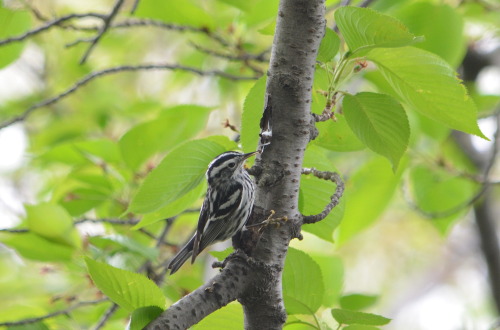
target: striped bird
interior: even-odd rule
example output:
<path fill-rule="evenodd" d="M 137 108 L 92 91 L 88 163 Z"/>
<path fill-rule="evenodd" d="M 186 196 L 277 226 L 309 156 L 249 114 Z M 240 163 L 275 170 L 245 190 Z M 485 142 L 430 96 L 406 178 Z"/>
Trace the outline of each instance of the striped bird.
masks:
<path fill-rule="evenodd" d="M 244 168 L 245 160 L 259 152 L 254 152 L 243 154 L 238 152 L 230 151 L 217 156 L 209 165 L 206 174 L 208 189 L 200 214 L 196 233 L 169 263 L 168 267 L 173 275 L 184 263 L 192 255 L 192 264 L 200 252 L 210 245 L 220 241 L 224 241 L 230 238 L 240 231 L 247 221 L 253 207 L 255 186 L 251 178 Z"/>

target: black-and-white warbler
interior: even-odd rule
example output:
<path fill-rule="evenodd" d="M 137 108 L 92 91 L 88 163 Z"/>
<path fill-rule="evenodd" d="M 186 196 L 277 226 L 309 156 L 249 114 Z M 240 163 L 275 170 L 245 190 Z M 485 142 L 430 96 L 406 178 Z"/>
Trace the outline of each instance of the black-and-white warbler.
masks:
<path fill-rule="evenodd" d="M 241 230 L 245 224 L 252 210 L 254 199 L 255 186 L 250 176 L 244 168 L 245 160 L 259 152 L 253 152 L 245 154 L 231 151 L 217 156 L 209 165 L 206 174 L 208 182 L 208 190 L 200 214 L 196 233 L 169 263 L 168 267 L 173 275 L 183 264 L 192 255 L 192 264 L 200 252 L 213 243 L 229 239 Z"/>

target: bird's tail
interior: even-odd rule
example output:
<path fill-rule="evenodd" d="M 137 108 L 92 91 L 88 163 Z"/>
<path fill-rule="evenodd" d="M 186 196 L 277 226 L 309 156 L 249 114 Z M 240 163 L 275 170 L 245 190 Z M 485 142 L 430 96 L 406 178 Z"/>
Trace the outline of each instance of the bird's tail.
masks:
<path fill-rule="evenodd" d="M 174 274 L 187 260 L 192 255 L 195 238 L 195 236 L 193 236 L 189 241 L 173 258 L 170 262 L 167 268 L 171 270 L 170 274 Z"/>

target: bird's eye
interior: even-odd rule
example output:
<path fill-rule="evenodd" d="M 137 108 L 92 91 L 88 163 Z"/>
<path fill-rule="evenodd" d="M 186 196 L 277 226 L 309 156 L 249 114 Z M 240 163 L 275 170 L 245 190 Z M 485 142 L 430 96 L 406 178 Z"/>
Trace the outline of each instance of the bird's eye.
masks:
<path fill-rule="evenodd" d="M 230 162 L 229 164 L 228 162 L 228 167 L 232 169 L 233 168 L 237 165 L 236 164 L 235 162 Z"/>

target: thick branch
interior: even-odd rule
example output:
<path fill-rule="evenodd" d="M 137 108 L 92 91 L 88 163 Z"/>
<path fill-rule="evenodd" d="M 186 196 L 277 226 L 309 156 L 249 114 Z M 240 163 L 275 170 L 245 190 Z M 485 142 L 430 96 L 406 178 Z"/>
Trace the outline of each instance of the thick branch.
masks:
<path fill-rule="evenodd" d="M 248 258 L 241 252 L 237 252 L 230 256 L 225 268 L 216 276 L 207 283 L 189 294 L 171 306 L 161 314 L 161 316 L 149 324 L 145 329 L 149 330 L 172 329 L 186 329 L 198 322 L 208 315 L 240 297 L 249 286 L 251 282 L 251 269 L 247 262 Z"/>
<path fill-rule="evenodd" d="M 488 269 L 491 292 L 495 305 L 498 314 L 500 314 L 500 244 L 497 232 L 497 228 L 496 224 L 498 220 L 496 215 L 492 192 L 488 183 L 484 183 L 480 192 L 482 199 L 474 205 L 475 220 L 481 244 L 481 249 Z M 483 173 L 483 181 L 489 182 L 489 176 L 495 163 L 499 149 L 500 137 L 500 113 L 497 109 L 496 116 L 496 122 L 497 128 L 494 137 L 491 153 L 489 157 L 483 157 L 485 156 L 471 145 L 470 137 L 462 133 L 456 133 L 455 136 L 457 142 L 465 153 Z"/>
<path fill-rule="evenodd" d="M 270 329 L 282 329 L 286 319 L 286 313 L 283 302 L 281 278 L 289 242 L 294 237 L 302 222 L 302 216 L 298 210 L 298 195 L 303 157 L 306 146 L 317 131 L 314 126 L 315 121 L 310 112 L 312 87 L 317 53 L 325 28 L 324 9 L 324 0 L 281 0 L 280 3 L 266 89 L 268 104 L 266 108 L 272 134 L 266 135 L 267 146 L 257 159 L 254 171 L 257 184 L 255 205 L 249 223 L 257 223 L 268 217 L 270 210 L 274 210 L 277 217 L 286 217 L 290 219 L 279 228 L 268 226 L 262 229 L 262 237 L 250 240 L 254 248 L 249 250 L 250 258 L 238 258 L 229 260 L 220 274 L 203 286 L 174 304 L 157 319 L 148 325 L 147 329 L 184 329 L 197 322 L 210 313 L 235 299 L 243 305 L 245 320 L 245 329 L 253 330 Z M 263 150 L 263 146 L 259 145 L 259 150 Z M 244 252 L 236 252 L 243 256 Z"/>
<path fill-rule="evenodd" d="M 344 183 L 338 173 L 325 171 L 319 171 L 314 168 L 303 168 L 302 173 L 306 175 L 312 174 L 316 177 L 325 180 L 333 181 L 336 185 L 336 189 L 334 193 L 331 197 L 329 202 L 321 213 L 315 215 L 303 216 L 303 224 L 310 224 L 315 223 L 324 219 L 331 211 L 334 207 L 338 205 L 343 194 L 344 190 Z"/>
<path fill-rule="evenodd" d="M 473 208 L 478 232 L 480 239 L 481 247 L 488 270 L 491 291 L 497 313 L 500 314 L 500 244 L 497 234 L 496 221 L 497 223 L 497 215 L 494 210 L 496 206 L 491 194 L 489 190 L 485 193 L 485 198 Z"/>
<path fill-rule="evenodd" d="M 256 178 L 257 188 L 253 219 L 266 219 L 272 209 L 276 212 L 276 217 L 286 217 L 290 219 L 278 229 L 269 226 L 264 228 L 262 236 L 252 254 L 253 258 L 268 265 L 272 269 L 276 269 L 276 281 L 266 283 L 266 291 L 258 288 L 240 299 L 244 309 L 246 329 L 281 329 L 286 319 L 286 314 L 283 303 L 281 280 L 281 275 L 290 239 L 297 237 L 302 223 L 302 216 L 298 210 L 298 194 L 304 150 L 311 139 L 317 132 L 314 126 L 314 119 L 310 113 L 312 83 L 314 76 L 317 52 L 324 33 L 325 25 L 325 15 L 324 0 L 280 0 L 278 15 L 266 89 L 268 118 L 271 120 L 272 134 L 269 138 L 269 143 L 256 161 L 256 166 L 259 170 Z M 259 145 L 259 150 L 263 150 L 263 145 Z"/>
<path fill-rule="evenodd" d="M 0 129 L 4 128 L 18 122 L 25 120 L 33 111 L 53 104 L 57 102 L 76 91 L 81 87 L 93 80 L 99 77 L 112 74 L 123 72 L 150 70 L 177 70 L 190 72 L 202 76 L 216 76 L 231 80 L 254 80 L 259 77 L 237 76 L 218 70 L 204 71 L 196 68 L 179 65 L 163 64 L 142 64 L 140 65 L 129 65 L 119 66 L 93 72 L 84 77 L 78 81 L 72 86 L 61 93 L 48 99 L 39 102 L 26 109 L 23 113 L 0 124 Z"/>

